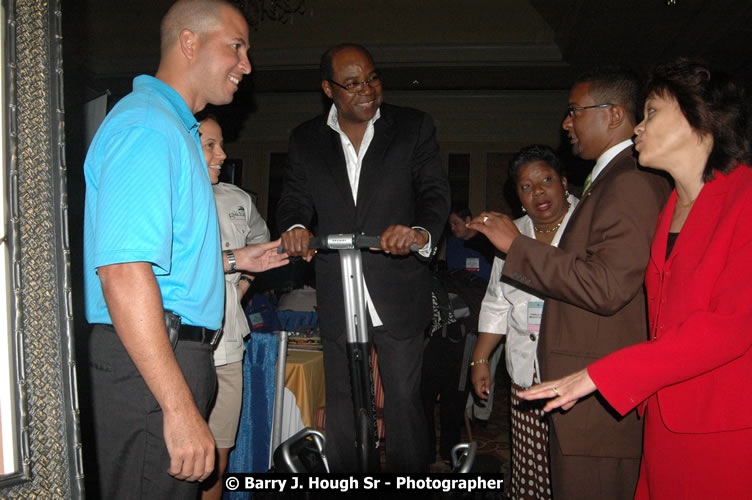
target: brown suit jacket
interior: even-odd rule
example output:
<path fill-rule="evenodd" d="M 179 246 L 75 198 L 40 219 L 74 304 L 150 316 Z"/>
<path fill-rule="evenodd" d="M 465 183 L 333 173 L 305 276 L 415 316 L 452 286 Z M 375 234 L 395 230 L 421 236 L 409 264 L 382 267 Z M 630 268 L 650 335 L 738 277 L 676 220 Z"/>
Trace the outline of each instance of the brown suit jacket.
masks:
<path fill-rule="evenodd" d="M 614 158 L 595 180 L 572 215 L 558 248 L 524 237 L 518 237 L 509 250 L 503 270 L 504 275 L 546 295 L 539 347 L 541 374 L 544 380 L 556 379 L 581 369 L 601 357 L 619 349 L 648 339 L 647 315 L 643 283 L 657 218 L 669 194 L 668 182 L 657 175 L 639 170 L 630 146 Z M 569 412 L 553 412 L 552 420 L 563 455 L 640 458 L 642 425 L 634 411 L 622 418 L 596 393 L 582 400 Z"/>

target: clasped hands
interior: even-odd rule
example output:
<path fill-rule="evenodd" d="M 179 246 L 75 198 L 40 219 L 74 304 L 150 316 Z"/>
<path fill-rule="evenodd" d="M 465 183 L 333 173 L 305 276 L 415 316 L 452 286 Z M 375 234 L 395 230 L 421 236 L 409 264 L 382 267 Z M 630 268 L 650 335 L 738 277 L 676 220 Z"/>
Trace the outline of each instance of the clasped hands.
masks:
<path fill-rule="evenodd" d="M 420 248 L 424 247 L 428 241 L 428 234 L 424 231 L 415 229 L 402 225 L 391 225 L 381 234 L 380 241 L 381 249 L 371 249 L 389 254 L 404 255 L 410 253 L 411 246 L 415 244 Z M 281 235 L 281 241 L 286 253 L 291 256 L 300 256 L 309 263 L 315 254 L 315 250 L 309 248 L 309 243 L 313 235 L 307 228 L 298 227 L 289 230 Z"/>

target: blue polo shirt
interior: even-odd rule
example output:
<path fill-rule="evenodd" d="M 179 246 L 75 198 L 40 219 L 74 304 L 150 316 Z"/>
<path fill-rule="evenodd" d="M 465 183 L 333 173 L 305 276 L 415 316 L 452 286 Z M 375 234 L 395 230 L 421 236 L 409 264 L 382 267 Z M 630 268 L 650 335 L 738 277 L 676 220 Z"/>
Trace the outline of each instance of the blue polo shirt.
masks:
<path fill-rule="evenodd" d="M 84 265 L 86 316 L 90 323 L 112 323 L 104 299 L 96 268 L 118 263 L 151 262 L 162 296 L 164 308 L 179 314 L 187 324 L 215 329 L 220 328 L 224 309 L 224 284 L 219 231 L 212 189 L 200 144 L 197 122 L 182 97 L 168 85 L 150 76 L 142 75 L 134 79 L 132 92 L 119 102 L 104 120 L 92 142 L 85 161 L 86 194 L 84 228 Z"/>

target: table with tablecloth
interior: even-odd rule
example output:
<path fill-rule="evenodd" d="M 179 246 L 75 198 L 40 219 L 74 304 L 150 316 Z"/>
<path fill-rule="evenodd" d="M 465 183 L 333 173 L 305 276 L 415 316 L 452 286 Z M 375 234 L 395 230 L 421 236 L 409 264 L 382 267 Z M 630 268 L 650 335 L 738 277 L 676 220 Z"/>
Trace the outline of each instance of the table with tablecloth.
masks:
<path fill-rule="evenodd" d="M 316 411 L 325 405 L 325 392 L 323 354 L 322 350 L 299 350 L 292 347 L 288 347 L 285 381 L 285 386 L 295 398 L 295 404 L 299 411 L 301 420 L 304 427 L 314 427 Z M 301 429 L 286 429 L 283 425 L 282 441 Z M 284 407 L 283 414 L 293 413 L 290 409 Z"/>
<path fill-rule="evenodd" d="M 231 453 L 228 472 L 242 473 L 263 472 L 269 470 L 271 453 L 270 445 L 274 399 L 275 372 L 278 350 L 278 334 L 254 332 L 246 343 L 246 353 L 243 365 L 244 384 L 241 417 L 235 448 Z M 290 349 L 287 356 L 282 421 L 282 442 L 306 426 L 314 426 L 316 412 L 325 402 L 323 353 L 319 350 L 298 350 Z"/>

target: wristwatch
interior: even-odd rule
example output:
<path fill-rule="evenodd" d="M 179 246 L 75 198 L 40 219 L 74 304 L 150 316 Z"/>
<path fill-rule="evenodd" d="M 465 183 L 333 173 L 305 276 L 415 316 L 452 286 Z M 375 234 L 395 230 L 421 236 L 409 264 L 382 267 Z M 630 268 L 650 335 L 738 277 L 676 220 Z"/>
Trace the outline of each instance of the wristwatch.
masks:
<path fill-rule="evenodd" d="M 233 251 L 231 250 L 225 250 L 223 252 L 227 258 L 229 268 L 227 272 L 230 273 L 235 272 L 237 271 L 236 264 L 236 259 Z"/>

